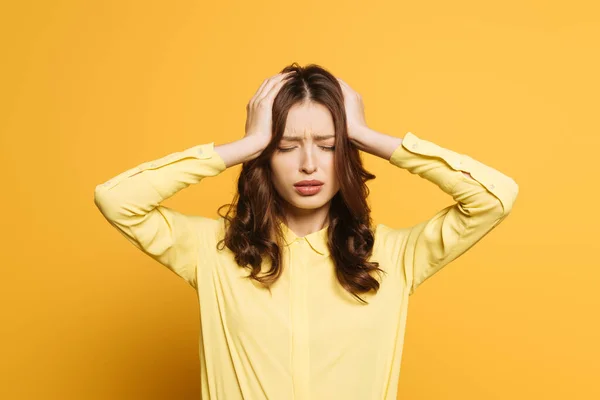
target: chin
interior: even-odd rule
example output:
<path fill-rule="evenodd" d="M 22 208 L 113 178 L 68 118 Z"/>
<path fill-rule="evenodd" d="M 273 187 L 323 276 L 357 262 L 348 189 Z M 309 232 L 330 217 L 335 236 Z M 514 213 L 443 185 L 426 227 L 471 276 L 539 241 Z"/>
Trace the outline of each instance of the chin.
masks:
<path fill-rule="evenodd" d="M 298 194 L 294 194 L 292 198 L 287 200 L 291 204 L 297 208 L 302 209 L 314 209 L 322 207 L 328 203 L 331 199 L 325 201 L 324 199 L 328 196 L 324 196 L 321 192 L 317 194 L 312 196 L 303 196 Z"/>

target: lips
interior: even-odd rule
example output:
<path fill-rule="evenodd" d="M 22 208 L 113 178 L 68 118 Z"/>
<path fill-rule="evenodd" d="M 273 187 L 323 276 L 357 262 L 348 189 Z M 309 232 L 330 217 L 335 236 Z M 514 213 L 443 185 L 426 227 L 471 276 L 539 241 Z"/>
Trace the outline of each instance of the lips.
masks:
<path fill-rule="evenodd" d="M 294 184 L 294 186 L 300 187 L 305 186 L 318 186 L 323 185 L 323 182 L 316 180 L 303 180 L 305 181 L 301 181 Z"/>

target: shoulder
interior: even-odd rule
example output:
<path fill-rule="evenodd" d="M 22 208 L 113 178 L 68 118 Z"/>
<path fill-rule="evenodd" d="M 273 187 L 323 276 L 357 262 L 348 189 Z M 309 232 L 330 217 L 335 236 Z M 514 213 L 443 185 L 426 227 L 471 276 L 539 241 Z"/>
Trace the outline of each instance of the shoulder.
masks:
<path fill-rule="evenodd" d="M 410 233 L 410 227 L 402 228 L 394 228 L 382 223 L 380 223 L 375 226 L 374 233 L 375 237 L 374 250 L 390 254 L 395 254 L 399 252 L 403 246 Z"/>
<path fill-rule="evenodd" d="M 223 217 L 215 218 L 211 218 L 199 215 L 191 215 L 190 219 L 198 235 L 199 239 L 203 242 L 213 242 L 218 236 L 221 230 Z"/>
<path fill-rule="evenodd" d="M 410 227 L 402 228 L 394 228 L 382 223 L 380 223 L 375 226 L 374 232 L 375 236 L 375 240 L 381 243 L 387 243 L 391 241 L 395 241 L 402 240 L 407 236 L 410 231 Z"/>

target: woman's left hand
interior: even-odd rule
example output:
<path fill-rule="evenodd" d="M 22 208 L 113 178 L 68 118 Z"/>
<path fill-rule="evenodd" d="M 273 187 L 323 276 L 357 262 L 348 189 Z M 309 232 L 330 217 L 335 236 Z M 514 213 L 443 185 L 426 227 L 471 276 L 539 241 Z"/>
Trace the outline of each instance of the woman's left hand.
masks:
<path fill-rule="evenodd" d="M 348 131 L 348 135 L 351 141 L 357 141 L 364 133 L 368 129 L 365 118 L 364 110 L 364 106 L 361 95 L 355 91 L 346 83 L 341 79 L 336 77 L 341 86 L 344 97 L 344 102 L 346 114 Z"/>

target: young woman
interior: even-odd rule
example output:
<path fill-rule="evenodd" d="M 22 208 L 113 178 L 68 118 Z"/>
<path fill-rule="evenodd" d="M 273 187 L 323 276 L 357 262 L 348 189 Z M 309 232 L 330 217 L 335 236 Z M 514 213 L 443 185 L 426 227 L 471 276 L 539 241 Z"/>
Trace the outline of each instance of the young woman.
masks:
<path fill-rule="evenodd" d="M 301 67 L 295 63 L 263 82 L 247 107 L 246 135 L 241 139 L 225 144 L 204 143 L 139 165 L 95 187 L 95 203 L 107 220 L 137 247 L 187 281 L 197 292 L 201 317 L 200 349 L 202 398 L 223 400 L 396 399 L 409 295 L 428 278 L 473 246 L 511 213 L 519 188 L 512 178 L 464 154 L 449 150 L 409 132 L 399 139 L 367 128 L 361 97 L 344 82 L 316 64 Z M 358 150 L 374 154 L 435 184 L 455 201 L 418 225 L 395 229 L 383 224 L 372 227 L 365 182 L 376 177 L 364 169 Z M 160 204 L 179 191 L 243 162 L 235 198 L 226 214 L 214 219 L 198 215 L 186 215 Z M 408 193 L 404 201 L 419 201 Z M 401 190 L 392 181 L 389 190 Z"/>

